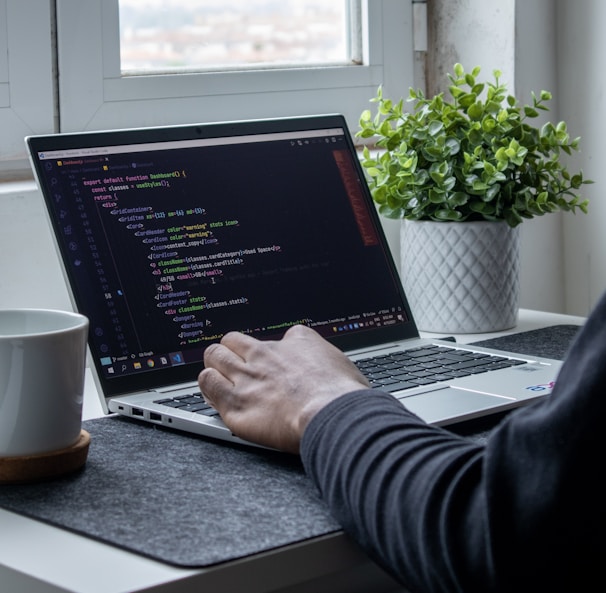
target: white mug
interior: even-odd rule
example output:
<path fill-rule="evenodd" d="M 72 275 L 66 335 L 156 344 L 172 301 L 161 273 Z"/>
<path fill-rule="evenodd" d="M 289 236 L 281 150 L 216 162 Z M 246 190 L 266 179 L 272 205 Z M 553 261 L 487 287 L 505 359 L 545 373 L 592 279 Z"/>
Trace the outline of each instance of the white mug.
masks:
<path fill-rule="evenodd" d="M 39 309 L 0 310 L 0 457 L 28 456 L 58 451 L 74 445 L 80 438 L 86 357 L 86 344 L 89 321 L 85 316 L 69 312 Z"/>

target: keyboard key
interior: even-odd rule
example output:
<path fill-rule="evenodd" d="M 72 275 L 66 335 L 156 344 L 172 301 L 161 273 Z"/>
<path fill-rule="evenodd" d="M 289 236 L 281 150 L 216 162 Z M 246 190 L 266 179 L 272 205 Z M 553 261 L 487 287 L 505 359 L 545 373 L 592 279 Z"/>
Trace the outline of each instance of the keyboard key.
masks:
<path fill-rule="evenodd" d="M 197 410 L 196 413 L 211 417 L 219 417 L 219 412 L 215 409 L 211 407 L 208 407 L 210 408 Z"/>
<path fill-rule="evenodd" d="M 219 416 L 219 412 L 206 403 L 200 391 L 188 394 L 172 397 L 174 398 L 165 398 L 153 401 L 154 403 L 181 410 L 204 415 L 211 417 Z"/>
<path fill-rule="evenodd" d="M 401 391 L 413 388 L 418 387 L 418 384 L 405 381 L 401 381 L 392 384 L 388 386 L 391 392 Z M 370 386 L 377 389 L 383 389 L 385 386 L 375 385 Z"/>
<path fill-rule="evenodd" d="M 432 379 L 424 378 L 411 378 L 409 382 L 417 386 L 428 385 L 430 385 L 436 383 L 436 381 Z"/>

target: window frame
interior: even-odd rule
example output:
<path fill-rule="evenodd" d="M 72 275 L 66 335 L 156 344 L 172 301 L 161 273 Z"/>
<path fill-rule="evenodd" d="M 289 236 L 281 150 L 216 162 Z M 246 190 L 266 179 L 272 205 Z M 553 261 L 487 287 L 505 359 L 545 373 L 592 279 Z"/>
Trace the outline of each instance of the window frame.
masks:
<path fill-rule="evenodd" d="M 120 70 L 118 0 L 57 0 L 57 29 L 58 37 L 60 116 L 62 132 L 117 127 L 127 127 L 298 115 L 332 111 L 344 113 L 350 126 L 357 127 L 358 116 L 381 83 L 393 96 L 406 94 L 413 79 L 412 0 L 363 0 L 361 14 L 363 37 L 363 65 L 258 69 L 252 70 L 123 76 Z"/>
<path fill-rule="evenodd" d="M 90 130 L 326 113 L 344 113 L 352 132 L 357 129 L 359 115 L 380 84 L 390 96 L 406 96 L 414 80 L 413 0 L 360 0 L 363 65 L 258 69 L 241 71 L 125 76 L 120 73 L 118 0 L 0 0 L 0 169 L 0 181 L 32 178 L 23 140 L 26 135 Z"/>
<path fill-rule="evenodd" d="M 54 131 L 54 118 L 51 7 L 49 3 L 32 0 L 0 0 L 0 131 L 0 179 L 20 179 L 31 175 L 25 150 L 24 137 L 33 134 L 48 133 Z"/>

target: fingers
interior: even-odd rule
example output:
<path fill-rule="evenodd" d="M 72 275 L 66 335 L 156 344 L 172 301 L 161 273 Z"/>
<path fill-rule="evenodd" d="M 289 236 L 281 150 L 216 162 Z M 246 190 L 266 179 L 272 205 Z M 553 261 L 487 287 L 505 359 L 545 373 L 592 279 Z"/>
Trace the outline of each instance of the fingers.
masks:
<path fill-rule="evenodd" d="M 234 389 L 234 381 L 232 377 L 235 369 L 244 364 L 243 358 L 230 348 L 222 343 L 216 343 L 209 346 L 204 353 L 204 357 L 205 369 L 201 371 L 198 377 L 198 382 L 207 402 L 217 409 L 217 403 L 222 401 L 229 396 L 230 391 Z M 234 335 L 235 338 L 236 348 L 240 341 L 237 335 Z"/>
<path fill-rule="evenodd" d="M 205 368 L 213 368 L 217 370 L 228 378 L 234 373 L 243 372 L 246 364 L 255 356 L 266 355 L 277 342 L 269 341 L 261 341 L 248 335 L 236 332 L 229 332 L 222 338 L 220 343 L 216 343 L 209 346 L 204 353 Z M 312 339 L 323 340 L 316 332 L 304 326 L 293 326 L 284 335 L 282 341 L 286 343 L 295 339 Z"/>
<path fill-rule="evenodd" d="M 228 348 L 234 352 L 237 353 L 244 359 L 245 352 L 258 343 L 257 339 L 245 334 L 237 332 L 229 332 L 224 335 L 220 342 L 220 344 Z"/>
<path fill-rule="evenodd" d="M 254 350 L 267 345 L 249 336 L 235 332 L 230 332 L 223 337 L 220 343 L 209 345 L 204 354 L 205 369 L 199 374 L 198 381 L 206 400 L 222 413 L 234 406 L 238 407 L 237 402 L 238 398 L 237 387 L 249 381 L 252 369 L 247 360 L 252 354 Z"/>
<path fill-rule="evenodd" d="M 206 402 L 217 409 L 217 402 L 222 401 L 233 387 L 233 383 L 218 371 L 213 368 L 206 368 L 200 372 L 198 379 L 198 383 Z"/>
<path fill-rule="evenodd" d="M 219 368 L 230 365 L 237 364 L 239 359 L 240 363 L 243 359 L 232 350 L 222 343 L 216 343 L 209 346 L 204 353 L 204 364 L 206 368 L 212 367 L 215 368 Z"/>

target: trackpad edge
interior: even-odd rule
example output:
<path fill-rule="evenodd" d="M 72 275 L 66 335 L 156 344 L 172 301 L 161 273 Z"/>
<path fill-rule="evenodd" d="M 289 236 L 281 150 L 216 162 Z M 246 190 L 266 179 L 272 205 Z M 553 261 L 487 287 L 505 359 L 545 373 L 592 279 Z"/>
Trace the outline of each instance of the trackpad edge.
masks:
<path fill-rule="evenodd" d="M 497 396 L 449 387 L 403 397 L 397 397 L 403 406 L 430 424 L 447 424 L 485 415 L 487 410 L 505 409 L 516 406 L 518 402 L 511 398 Z"/>

